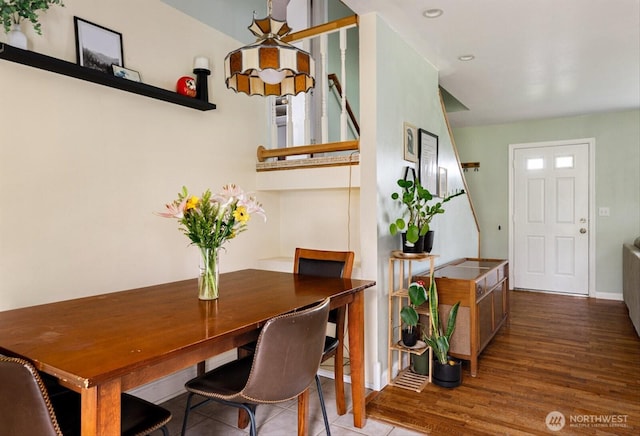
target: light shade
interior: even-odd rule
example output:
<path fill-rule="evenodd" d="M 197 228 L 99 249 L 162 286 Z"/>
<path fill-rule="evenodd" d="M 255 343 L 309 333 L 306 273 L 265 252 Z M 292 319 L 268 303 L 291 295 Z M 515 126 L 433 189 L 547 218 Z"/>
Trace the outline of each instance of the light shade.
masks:
<path fill-rule="evenodd" d="M 280 38 L 288 34 L 291 30 L 285 21 L 276 20 L 270 16 L 259 20 L 254 19 L 249 29 L 258 39 L 256 42 L 229 53 L 225 59 L 225 80 L 227 87 L 237 92 L 243 92 L 249 95 L 278 95 L 295 95 L 301 92 L 305 92 L 314 87 L 315 81 L 312 74 L 314 67 L 314 62 L 309 53 L 280 40 Z"/>

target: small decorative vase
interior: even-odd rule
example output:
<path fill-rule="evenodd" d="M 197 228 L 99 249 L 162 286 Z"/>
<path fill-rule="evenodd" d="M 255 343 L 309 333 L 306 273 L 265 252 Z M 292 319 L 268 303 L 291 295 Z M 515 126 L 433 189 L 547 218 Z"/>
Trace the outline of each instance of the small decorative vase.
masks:
<path fill-rule="evenodd" d="M 207 248 L 199 247 L 202 255 L 200 270 L 200 274 L 198 283 L 199 289 L 199 300 L 214 300 L 218 298 L 219 294 L 218 290 L 219 282 L 218 248 Z"/>
<path fill-rule="evenodd" d="M 11 30 L 8 33 L 8 44 L 14 47 L 19 48 L 25 50 L 27 49 L 27 39 L 26 35 L 22 32 L 19 24 L 14 23 Z"/>

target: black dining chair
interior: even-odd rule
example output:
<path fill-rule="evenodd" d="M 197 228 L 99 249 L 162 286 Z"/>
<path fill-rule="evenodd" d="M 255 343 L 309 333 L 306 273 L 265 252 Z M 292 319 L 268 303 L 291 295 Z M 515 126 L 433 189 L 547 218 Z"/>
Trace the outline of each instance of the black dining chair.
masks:
<path fill-rule="evenodd" d="M 81 400 L 79 394 L 61 386 L 52 384 L 52 392 L 51 396 L 41 376 L 32 364 L 24 359 L 0 356 L 0 434 L 17 435 L 59 436 L 80 435 L 81 423 Z M 168 410 L 131 395 L 122 393 L 121 402 L 122 411 L 121 418 L 121 434 L 129 436 L 143 436 L 160 429 L 165 436 L 169 435 L 166 425 L 171 420 L 171 414 Z M 47 384 L 55 382 L 51 379 L 47 379 Z"/>
<path fill-rule="evenodd" d="M 257 404 L 270 404 L 283 402 L 296 398 L 306 390 L 314 380 L 321 361 L 327 325 L 330 299 L 326 299 L 321 303 L 308 308 L 274 317 L 266 322 L 259 335 L 255 349 L 255 353 L 225 364 L 189 381 L 185 385 L 188 395 L 181 435 L 185 435 L 190 411 L 212 401 L 235 407 L 245 411 L 250 417 L 250 436 L 257 435 L 255 412 Z M 206 398 L 201 402 L 191 405 L 194 394 Z M 330 429 L 326 426 L 327 434 Z"/>
<path fill-rule="evenodd" d="M 331 277 L 351 278 L 354 261 L 354 251 L 332 251 L 301 248 L 295 248 L 294 269 L 295 274 Z M 322 363 L 333 357 L 334 359 L 334 377 L 337 413 L 343 416 L 346 412 L 346 405 L 344 389 L 344 343 L 346 307 L 343 306 L 330 311 L 329 322 L 335 324 L 335 336 L 326 336 Z M 319 377 L 316 377 L 319 395 L 322 395 Z M 322 411 L 326 420 L 326 411 Z"/>
<path fill-rule="evenodd" d="M 317 276 L 351 278 L 354 261 L 354 251 L 333 251 L 302 248 L 298 247 L 295 251 L 294 264 L 294 274 L 313 275 Z M 336 403 L 336 410 L 339 415 L 344 415 L 346 411 L 346 403 L 344 389 L 344 340 L 346 307 L 342 306 L 336 309 L 330 310 L 328 322 L 335 325 L 335 336 L 325 336 L 325 342 L 322 363 L 333 357 L 334 361 L 334 376 Z M 328 427 L 328 419 L 321 386 L 320 378 L 316 374 L 316 383 L 325 425 Z M 238 356 L 241 357 L 252 354 L 255 348 L 255 341 L 238 348 Z M 244 428 L 247 424 L 239 417 L 239 427 Z"/>

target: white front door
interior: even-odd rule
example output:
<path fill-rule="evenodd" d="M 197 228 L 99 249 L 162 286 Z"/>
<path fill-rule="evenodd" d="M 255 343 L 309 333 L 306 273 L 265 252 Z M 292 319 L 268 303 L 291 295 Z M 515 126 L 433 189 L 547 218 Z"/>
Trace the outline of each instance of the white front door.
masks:
<path fill-rule="evenodd" d="M 585 295 L 589 294 L 589 241 L 590 237 L 589 208 L 589 143 L 578 143 L 555 145 L 551 143 L 542 147 L 532 143 L 530 148 L 524 144 L 513 150 L 512 210 L 513 214 L 513 286 L 517 288 Z"/>

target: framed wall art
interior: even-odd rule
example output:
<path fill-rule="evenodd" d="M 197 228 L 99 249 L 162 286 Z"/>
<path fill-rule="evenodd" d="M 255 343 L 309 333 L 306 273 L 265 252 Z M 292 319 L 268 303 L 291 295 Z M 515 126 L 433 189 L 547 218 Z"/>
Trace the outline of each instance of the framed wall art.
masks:
<path fill-rule="evenodd" d="M 416 127 L 404 121 L 403 125 L 404 147 L 404 159 L 411 162 L 418 162 L 417 128 Z"/>
<path fill-rule="evenodd" d="M 447 169 L 443 167 L 439 167 L 438 170 L 438 197 L 445 198 L 447 195 L 447 189 L 448 191 L 447 182 Z"/>
<path fill-rule="evenodd" d="M 113 70 L 113 74 L 118 77 L 130 80 L 137 82 L 141 82 L 141 78 L 139 72 L 129 69 L 113 64 L 112 66 Z"/>
<path fill-rule="evenodd" d="M 438 136 L 435 135 L 423 129 L 419 129 L 418 136 L 419 134 L 419 178 L 421 185 L 434 195 L 438 195 Z"/>
<path fill-rule="evenodd" d="M 119 33 L 101 26 L 82 19 L 78 17 L 74 17 L 74 22 L 76 41 L 76 47 L 77 63 L 82 66 L 102 71 L 111 75 L 113 74 L 112 64 L 124 68 L 123 56 L 122 35 Z"/>

